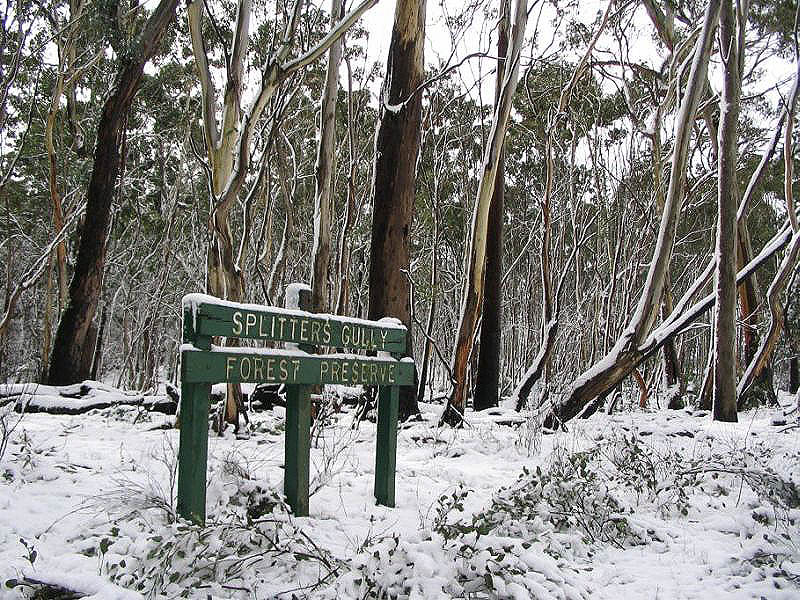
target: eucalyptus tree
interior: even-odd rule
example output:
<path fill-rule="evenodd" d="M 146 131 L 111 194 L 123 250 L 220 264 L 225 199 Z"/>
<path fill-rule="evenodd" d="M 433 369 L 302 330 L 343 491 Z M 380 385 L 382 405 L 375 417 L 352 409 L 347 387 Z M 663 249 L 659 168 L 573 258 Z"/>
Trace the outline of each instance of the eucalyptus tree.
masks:
<path fill-rule="evenodd" d="M 381 91 L 376 139 L 373 184 L 373 211 L 371 235 L 369 273 L 369 300 L 368 319 L 375 320 L 388 317 L 399 318 L 411 332 L 410 293 L 408 278 L 410 234 L 413 221 L 417 157 L 420 143 L 421 95 L 419 88 L 423 81 L 426 0 L 398 0 L 395 9 L 393 26 L 385 77 Z M 419 413 L 415 389 L 406 387 L 400 395 L 400 419 Z M 407 352 L 413 352 L 410 333 Z"/>
<path fill-rule="evenodd" d="M 491 129 L 485 146 L 477 197 L 473 214 L 458 329 L 451 362 L 453 390 L 441 419 L 452 425 L 458 425 L 463 417 L 466 401 L 467 389 L 466 382 L 467 368 L 473 345 L 484 289 L 486 263 L 485 258 L 488 215 L 500 158 L 500 151 L 504 140 L 510 114 L 513 96 L 516 90 L 519 74 L 521 54 L 527 22 L 527 0 L 516 0 L 502 89 L 496 106 Z"/>
<path fill-rule="evenodd" d="M 345 189 L 338 193 L 343 198 L 336 219 L 336 244 L 337 248 L 334 272 L 335 290 L 335 314 L 350 314 L 353 292 L 359 297 L 365 290 L 354 289 L 353 283 L 361 273 L 351 268 L 353 252 L 369 246 L 371 233 L 364 209 L 370 200 L 375 128 L 377 112 L 371 105 L 370 85 L 379 75 L 378 62 L 368 64 L 369 57 L 362 46 L 354 44 L 344 48 L 343 59 L 347 75 L 343 101 L 344 109 L 337 116 L 337 126 L 346 146 L 346 164 L 343 160 L 339 185 Z M 352 37 L 362 38 L 366 37 L 366 30 L 355 28 L 351 32 Z"/>
<path fill-rule="evenodd" d="M 735 325 L 736 307 L 735 265 L 737 190 L 736 173 L 738 149 L 738 123 L 741 89 L 741 75 L 736 22 L 746 23 L 746 12 L 742 15 L 742 8 L 746 3 L 741 4 L 735 13 L 731 0 L 723 0 L 720 12 L 720 30 L 719 43 L 724 75 L 720 107 L 718 178 L 718 211 L 716 245 L 714 333 L 714 379 L 713 410 L 714 420 L 737 422 L 735 346 L 736 329 Z"/>
<path fill-rule="evenodd" d="M 312 295 L 311 300 L 312 310 L 316 312 L 327 312 L 329 293 L 328 277 L 330 254 L 331 201 L 335 163 L 336 108 L 338 92 L 338 77 L 342 54 L 342 41 L 340 38 L 330 47 L 323 91 L 320 106 L 320 114 L 319 139 L 315 169 L 315 184 L 314 225 L 311 278 Z M 331 20 L 342 17 L 343 7 L 343 0 L 331 0 Z"/>
<path fill-rule="evenodd" d="M 304 2 L 297 0 L 289 7 L 282 33 L 262 65 L 260 79 L 249 107 L 243 108 L 245 64 L 249 40 L 252 0 L 240 0 L 236 6 L 236 15 L 230 50 L 224 52 L 225 83 L 223 101 L 218 105 L 216 87 L 213 80 L 203 26 L 206 3 L 194 0 L 188 6 L 188 19 L 194 57 L 201 87 L 202 117 L 212 209 L 210 220 L 212 240 L 208 248 L 206 274 L 208 294 L 234 301 L 243 301 L 245 294 L 244 264 L 247 256 L 247 244 L 239 243 L 237 252 L 229 216 L 246 184 L 253 158 L 253 141 L 256 133 L 262 125 L 261 118 L 270 102 L 274 100 L 284 82 L 320 58 L 377 0 L 363 0 L 334 26 L 328 34 L 294 58 L 289 57 L 297 41 Z M 241 395 L 238 386 L 229 386 L 225 418 L 238 426 Z M 262 153 L 262 168 L 250 190 L 251 194 L 260 185 L 267 153 Z M 281 113 L 278 109 L 272 118 Z"/>
<path fill-rule="evenodd" d="M 214 240 L 209 250 L 208 283 L 209 292 L 229 299 L 243 299 L 244 283 L 241 267 L 242 256 L 234 257 L 234 247 L 228 216 L 238 194 L 244 185 L 251 159 L 253 137 L 262 115 L 283 82 L 321 57 L 376 0 L 364 0 L 339 21 L 326 36 L 294 59 L 289 56 L 296 41 L 303 3 L 295 1 L 287 17 L 283 33 L 275 48 L 265 61 L 252 104 L 245 110 L 242 105 L 244 71 L 252 6 L 249 0 L 242 0 L 237 6 L 237 15 L 231 47 L 225 62 L 225 92 L 221 107 L 221 118 L 217 119 L 219 108 L 203 35 L 203 4 L 197 0 L 189 5 L 189 25 L 194 55 L 202 92 L 202 116 L 213 202 L 212 216 Z"/>
<path fill-rule="evenodd" d="M 89 216 L 82 229 L 74 273 L 70 284 L 68 305 L 61 316 L 54 340 L 47 381 L 55 385 L 74 383 L 89 378 L 96 341 L 91 334 L 93 321 L 99 301 L 105 265 L 108 232 L 111 221 L 111 210 L 119 173 L 123 165 L 122 150 L 127 118 L 135 95 L 141 83 L 145 65 L 159 50 L 161 41 L 174 17 L 177 0 L 161 0 L 145 23 L 140 33 L 131 39 L 121 42 L 122 35 L 119 29 L 111 33 L 120 35 L 115 48 L 119 65 L 112 90 L 104 103 L 97 129 L 93 166 L 87 192 L 86 212 Z"/>
<path fill-rule="evenodd" d="M 505 144 L 501 144 L 497 171 L 487 219 L 487 237 L 485 287 L 482 309 L 478 363 L 475 378 L 473 405 L 475 411 L 497 406 L 499 395 L 501 354 L 503 282 L 503 228 L 504 216 L 505 158 Z M 497 62 L 495 88 L 495 104 L 500 103 L 504 76 L 504 63 L 508 50 L 508 36 L 510 27 L 511 9 L 510 0 L 501 0 L 498 25 Z"/>
<path fill-rule="evenodd" d="M 781 296 L 785 288 L 792 289 L 792 280 L 797 278 L 797 265 L 800 260 L 800 229 L 794 201 L 793 184 L 794 159 L 793 154 L 793 131 L 798 99 L 800 95 L 800 46 L 795 38 L 795 77 L 794 84 L 785 102 L 784 112 L 786 124 L 783 137 L 784 193 L 787 219 L 793 233 L 792 238 L 773 279 L 768 288 L 766 298 L 769 311 L 769 325 L 758 349 L 750 359 L 737 386 L 737 392 L 739 403 L 761 372 L 768 368 L 768 362 L 776 346 L 782 330 L 784 329 L 791 349 L 794 341 L 790 327 L 795 325 L 786 321 L 787 310 L 781 306 Z M 797 356 L 790 356 L 790 376 L 789 386 L 791 393 L 797 389 Z M 798 5 L 795 23 L 800 22 L 800 5 Z"/>
<path fill-rule="evenodd" d="M 675 137 L 669 183 L 655 248 L 644 286 L 641 292 L 637 306 L 624 331 L 610 351 L 574 381 L 564 398 L 557 401 L 545 421 L 549 426 L 572 418 L 599 396 L 603 395 L 633 371 L 641 357 L 639 346 L 647 337 L 657 315 L 672 254 L 685 178 L 685 171 L 693 122 L 705 82 L 711 48 L 718 19 L 720 6 L 718 0 L 710 0 L 703 19 L 702 28 L 696 42 L 689 77 L 675 124 Z"/>

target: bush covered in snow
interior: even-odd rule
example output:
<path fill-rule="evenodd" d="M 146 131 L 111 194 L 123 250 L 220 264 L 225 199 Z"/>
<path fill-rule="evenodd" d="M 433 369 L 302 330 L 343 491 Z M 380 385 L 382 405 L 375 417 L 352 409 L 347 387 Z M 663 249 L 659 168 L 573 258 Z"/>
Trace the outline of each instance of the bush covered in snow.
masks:
<path fill-rule="evenodd" d="M 250 479 L 239 469 L 232 469 L 229 463 L 210 475 L 212 489 L 208 490 L 212 500 L 206 526 L 201 526 L 181 520 L 174 523 L 158 514 L 139 512 L 111 522 L 108 531 L 90 536 L 88 550 L 101 558 L 101 570 L 116 584 L 142 593 L 149 597 L 191 597 L 201 590 L 228 597 L 252 594 L 264 580 L 264 573 L 270 569 L 292 569 L 301 561 L 317 562 L 328 576 L 336 571 L 337 561 L 327 552 L 317 547 L 307 535 L 293 525 L 289 509 L 280 493 L 261 482 Z"/>

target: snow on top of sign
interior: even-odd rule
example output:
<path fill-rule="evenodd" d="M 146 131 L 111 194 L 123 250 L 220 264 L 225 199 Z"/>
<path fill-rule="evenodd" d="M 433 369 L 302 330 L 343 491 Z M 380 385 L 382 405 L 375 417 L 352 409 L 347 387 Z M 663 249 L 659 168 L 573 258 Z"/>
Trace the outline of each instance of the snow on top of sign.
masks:
<path fill-rule="evenodd" d="M 285 307 L 291 309 L 299 308 L 300 304 L 300 293 L 303 291 L 311 291 L 311 287 L 307 284 L 299 282 L 289 283 L 286 289 L 285 296 Z"/>
<path fill-rule="evenodd" d="M 388 317 L 383 318 L 378 321 L 374 321 L 352 317 L 333 315 L 326 313 L 313 313 L 301 310 L 247 303 L 238 303 L 220 299 L 203 293 L 191 293 L 184 296 L 182 302 L 183 307 L 191 308 L 196 329 L 196 314 L 199 306 L 203 304 L 221 306 L 239 310 L 256 312 L 263 311 L 293 317 L 333 320 L 338 322 L 364 326 L 390 328 L 401 330 L 407 330 L 399 319 Z"/>
<path fill-rule="evenodd" d="M 313 356 L 303 351 L 291 349 L 281 349 L 257 347 L 231 347 L 211 345 L 211 351 L 229 354 L 240 354 L 275 355 L 288 356 L 286 355 L 296 356 L 301 358 Z M 196 347 L 190 343 L 184 343 L 179 346 L 179 352 L 203 352 L 204 350 Z"/>
<path fill-rule="evenodd" d="M 210 351 L 231 354 L 253 354 L 269 356 L 269 355 L 294 356 L 301 358 L 312 356 L 306 352 L 297 349 L 248 347 L 231 347 L 212 345 Z"/>
<path fill-rule="evenodd" d="M 338 353 L 322 355 L 317 355 L 321 358 L 330 358 L 344 360 L 373 361 L 382 362 L 386 361 L 401 362 L 404 362 L 395 360 L 389 353 L 383 353 L 379 352 L 377 356 L 369 356 L 346 353 Z"/>
<path fill-rule="evenodd" d="M 376 321 L 382 325 L 389 326 L 395 325 L 400 327 L 405 328 L 400 319 L 393 317 L 384 317 Z"/>

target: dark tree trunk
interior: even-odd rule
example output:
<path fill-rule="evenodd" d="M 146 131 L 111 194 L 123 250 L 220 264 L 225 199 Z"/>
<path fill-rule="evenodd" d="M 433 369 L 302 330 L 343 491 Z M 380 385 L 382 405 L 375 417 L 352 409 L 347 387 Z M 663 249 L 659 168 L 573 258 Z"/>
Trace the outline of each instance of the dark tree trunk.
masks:
<path fill-rule="evenodd" d="M 762 303 L 757 280 L 755 275 L 746 280 L 738 289 L 740 315 L 742 327 L 743 349 L 742 365 L 750 365 L 757 353 L 760 343 L 758 328 L 758 310 Z M 738 397 L 738 403 L 741 408 L 749 408 L 767 404 L 774 404 L 777 399 L 773 384 L 773 370 L 771 364 L 767 363 L 758 373 L 755 377 L 752 384 Z M 739 222 L 737 241 L 737 264 L 739 269 L 752 258 L 752 251 L 749 232 L 745 220 Z"/>
<path fill-rule="evenodd" d="M 684 404 L 682 397 L 684 392 L 680 361 L 675 346 L 674 340 L 669 340 L 664 344 L 663 349 L 664 380 L 667 390 L 668 404 L 668 408 L 674 410 L 683 408 Z M 662 320 L 666 320 L 671 314 L 674 308 L 673 304 L 671 280 L 667 277 L 661 309 Z"/>
<path fill-rule="evenodd" d="M 134 97 L 139 87 L 145 63 L 156 53 L 160 40 L 174 16 L 177 0 L 162 0 L 148 20 L 139 39 L 131 44 L 129 55 L 122 62 L 113 88 L 103 107 L 98 127 L 93 166 L 88 189 L 85 223 L 81 234 L 74 274 L 70 284 L 68 304 L 60 319 L 53 346 L 47 383 L 58 385 L 74 383 L 89 378 L 91 369 L 91 358 L 94 350 L 95 338 L 91 333 L 102 286 L 113 197 L 122 162 L 121 149 L 128 114 Z M 87 354 L 90 360 L 83 360 Z"/>
<path fill-rule="evenodd" d="M 800 368 L 798 358 L 797 356 L 793 356 L 790 360 L 789 367 L 789 392 L 792 394 L 796 394 L 800 385 Z"/>
<path fill-rule="evenodd" d="M 374 175 L 374 199 L 369 278 L 369 319 L 388 317 L 399 318 L 408 328 L 408 342 L 407 355 L 413 355 L 411 331 L 410 290 L 406 272 L 409 267 L 409 238 L 413 217 L 416 175 L 415 171 L 420 142 L 421 94 L 414 93 L 423 80 L 423 60 L 426 1 L 397 0 L 384 86 L 382 92 L 376 145 Z M 415 387 L 402 387 L 399 410 L 400 418 L 404 419 L 419 412 Z"/>
<path fill-rule="evenodd" d="M 486 252 L 486 266 L 479 356 L 475 379 L 475 388 L 472 407 L 477 411 L 497 406 L 499 397 L 502 320 L 503 235 L 505 150 L 501 147 L 498 167 L 488 217 Z M 510 27 L 510 0 L 501 0 L 501 12 L 498 36 L 498 56 L 495 95 L 495 102 L 498 103 L 501 95 L 505 58 L 508 52 L 508 31 Z"/>
<path fill-rule="evenodd" d="M 668 388 L 668 408 L 675 410 L 685 407 L 682 398 L 683 390 L 681 390 L 681 378 L 680 363 L 673 340 L 664 345 L 664 360 L 665 378 Z"/>
<path fill-rule="evenodd" d="M 103 351 L 103 341 L 107 319 L 107 306 L 104 305 L 100 318 L 100 324 L 96 334 L 96 342 L 94 346 L 94 351 L 92 357 L 91 368 L 91 372 L 90 376 L 92 380 L 99 380 L 100 371 L 102 363 Z"/>

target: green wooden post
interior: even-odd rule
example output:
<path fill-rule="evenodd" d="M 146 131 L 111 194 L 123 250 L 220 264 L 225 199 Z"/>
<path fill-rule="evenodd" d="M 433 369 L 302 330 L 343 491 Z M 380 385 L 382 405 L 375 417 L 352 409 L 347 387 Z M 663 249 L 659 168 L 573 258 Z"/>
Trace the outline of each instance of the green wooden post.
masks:
<path fill-rule="evenodd" d="M 309 386 L 305 385 L 287 385 L 286 390 L 286 419 L 284 492 L 295 516 L 309 516 L 309 472 L 310 450 L 310 409 Z"/>
<path fill-rule="evenodd" d="M 187 383 L 187 366 L 182 359 L 181 373 L 180 439 L 179 448 L 177 514 L 198 524 L 204 524 L 206 515 L 206 484 L 208 433 L 208 419 L 210 384 L 204 383 Z M 183 341 L 202 349 L 211 349 L 211 337 L 197 335 L 194 330 L 192 311 L 188 308 L 184 308 Z"/>
<path fill-rule="evenodd" d="M 208 419 L 210 384 L 189 384 L 183 383 L 181 388 L 180 439 L 179 453 L 177 515 L 203 525 L 206 517 L 206 482 L 208 435 Z"/>
<path fill-rule="evenodd" d="M 390 507 L 395 507 L 395 481 L 398 413 L 399 399 L 399 386 L 379 386 L 378 403 L 376 457 L 374 496 L 378 504 Z"/>

